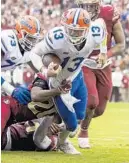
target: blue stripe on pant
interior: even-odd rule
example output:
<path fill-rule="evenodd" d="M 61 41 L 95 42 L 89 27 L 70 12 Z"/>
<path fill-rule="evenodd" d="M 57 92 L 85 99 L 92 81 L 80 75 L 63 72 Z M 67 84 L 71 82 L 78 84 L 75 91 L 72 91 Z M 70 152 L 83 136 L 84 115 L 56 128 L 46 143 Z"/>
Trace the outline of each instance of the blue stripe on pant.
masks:
<path fill-rule="evenodd" d="M 80 99 L 80 101 L 79 102 L 74 104 L 75 113 L 72 112 L 68 110 L 68 109 L 65 105 L 60 97 L 61 96 L 56 96 L 54 99 L 56 105 L 59 113 L 62 118 L 64 121 L 66 125 L 68 130 L 70 131 L 74 131 L 77 128 L 78 120 L 83 120 L 85 116 L 86 112 L 87 100 L 87 88 L 86 88 L 82 73 L 83 72 L 80 72 L 77 77 L 76 77 L 72 83 L 72 87 L 71 94 L 78 99 Z"/>

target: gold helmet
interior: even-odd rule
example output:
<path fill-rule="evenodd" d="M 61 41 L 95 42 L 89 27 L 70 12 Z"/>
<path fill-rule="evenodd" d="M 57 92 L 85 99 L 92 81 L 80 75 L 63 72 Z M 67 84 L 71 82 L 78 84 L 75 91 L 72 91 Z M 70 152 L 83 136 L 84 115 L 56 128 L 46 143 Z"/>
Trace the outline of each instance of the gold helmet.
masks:
<path fill-rule="evenodd" d="M 101 0 L 75 0 L 75 2 L 79 7 L 84 9 L 87 10 L 91 18 L 91 20 L 95 20 L 97 18 L 100 11 L 100 8 Z"/>

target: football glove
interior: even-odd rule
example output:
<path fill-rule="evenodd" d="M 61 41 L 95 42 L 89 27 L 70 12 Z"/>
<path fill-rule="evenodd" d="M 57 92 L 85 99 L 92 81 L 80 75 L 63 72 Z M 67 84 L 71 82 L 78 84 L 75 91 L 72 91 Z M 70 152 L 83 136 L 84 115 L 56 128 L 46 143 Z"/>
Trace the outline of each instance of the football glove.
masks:
<path fill-rule="evenodd" d="M 32 101 L 31 100 L 31 97 L 30 92 L 27 88 L 21 87 L 17 87 L 17 89 L 16 87 L 12 93 L 12 97 L 13 97 L 20 102 L 20 103 L 25 105 L 29 103 L 28 102 Z"/>

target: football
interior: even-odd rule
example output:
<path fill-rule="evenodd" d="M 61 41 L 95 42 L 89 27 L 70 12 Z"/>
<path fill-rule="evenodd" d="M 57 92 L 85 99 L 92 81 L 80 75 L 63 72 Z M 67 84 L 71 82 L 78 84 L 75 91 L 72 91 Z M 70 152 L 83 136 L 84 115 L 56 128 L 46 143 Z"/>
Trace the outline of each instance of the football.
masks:
<path fill-rule="evenodd" d="M 57 64 L 54 68 L 56 71 L 58 68 L 60 64 L 61 66 L 61 60 L 60 59 L 56 54 L 52 53 L 47 53 L 49 54 L 45 54 L 42 59 L 42 61 L 45 67 L 49 67 L 47 66 L 52 62 L 56 64 Z"/>

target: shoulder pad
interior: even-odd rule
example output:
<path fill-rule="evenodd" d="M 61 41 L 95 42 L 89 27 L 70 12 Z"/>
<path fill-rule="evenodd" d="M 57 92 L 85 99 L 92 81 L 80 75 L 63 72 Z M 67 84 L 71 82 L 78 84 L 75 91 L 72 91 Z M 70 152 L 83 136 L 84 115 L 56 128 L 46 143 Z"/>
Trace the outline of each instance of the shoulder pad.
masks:
<path fill-rule="evenodd" d="M 56 27 L 52 29 L 46 34 L 45 39 L 46 43 L 51 50 L 59 49 L 62 48 L 62 47 L 64 43 L 64 28 L 62 27 Z"/>
<path fill-rule="evenodd" d="M 112 21 L 113 13 L 113 6 L 111 5 L 102 5 L 100 8 L 100 16 L 98 16 L 102 18 L 106 21 L 109 20 L 107 21 Z"/>
<path fill-rule="evenodd" d="M 102 5 L 100 9 L 100 17 L 104 18 L 105 22 L 107 20 L 113 21 L 113 22 L 119 19 L 120 19 L 120 14 L 116 8 L 117 7 L 115 7 L 111 5 Z"/>
<path fill-rule="evenodd" d="M 97 19 L 93 22 L 92 23 L 90 30 L 91 30 L 91 34 L 93 38 L 96 43 L 101 43 L 104 39 L 107 34 L 106 25 L 103 19 L 102 18 L 98 18 L 100 19 Z"/>
<path fill-rule="evenodd" d="M 11 52 L 15 50 L 18 44 L 16 35 L 15 34 L 13 30 L 3 30 L 1 33 L 1 47 L 4 53 L 6 53 Z"/>

